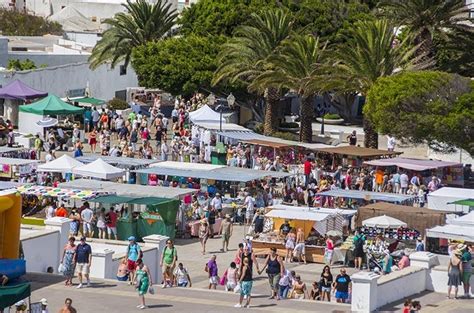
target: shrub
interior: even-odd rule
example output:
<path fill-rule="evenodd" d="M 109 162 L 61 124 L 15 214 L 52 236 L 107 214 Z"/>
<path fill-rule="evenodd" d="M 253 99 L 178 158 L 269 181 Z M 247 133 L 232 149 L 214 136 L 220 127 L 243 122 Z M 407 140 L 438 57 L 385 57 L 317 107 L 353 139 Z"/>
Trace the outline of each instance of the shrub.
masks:
<path fill-rule="evenodd" d="M 324 119 L 332 120 L 336 120 L 341 119 L 341 116 L 337 114 L 332 113 L 328 113 L 324 115 Z"/>
<path fill-rule="evenodd" d="M 127 102 L 121 99 L 117 98 L 114 98 L 108 102 L 108 108 L 112 110 L 124 110 L 128 108 L 129 106 Z"/>
<path fill-rule="evenodd" d="M 280 125 L 281 128 L 299 128 L 299 124 L 294 122 L 281 122 Z"/>

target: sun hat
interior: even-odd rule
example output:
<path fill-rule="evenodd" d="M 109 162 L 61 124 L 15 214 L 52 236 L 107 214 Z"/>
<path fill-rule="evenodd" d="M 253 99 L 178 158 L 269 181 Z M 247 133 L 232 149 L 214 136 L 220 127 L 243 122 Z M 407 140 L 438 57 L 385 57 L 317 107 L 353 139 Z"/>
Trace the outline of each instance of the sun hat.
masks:
<path fill-rule="evenodd" d="M 47 306 L 48 304 L 47 299 L 46 298 L 42 298 L 40 301 L 41 304 Z"/>

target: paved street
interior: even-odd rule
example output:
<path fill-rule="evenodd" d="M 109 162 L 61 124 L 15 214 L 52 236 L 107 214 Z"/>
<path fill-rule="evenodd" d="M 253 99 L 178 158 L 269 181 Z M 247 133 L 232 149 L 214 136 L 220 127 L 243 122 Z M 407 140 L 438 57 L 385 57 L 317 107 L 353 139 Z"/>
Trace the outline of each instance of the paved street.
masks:
<path fill-rule="evenodd" d="M 173 312 L 235 312 L 240 310 L 232 307 L 238 301 L 238 295 L 224 292 L 222 287 L 216 291 L 207 290 L 207 274 L 204 270 L 204 265 L 211 254 L 216 253 L 220 275 L 224 272 L 227 265 L 233 260 L 235 253 L 235 248 L 243 235 L 243 227 L 236 226 L 231 242 L 232 251 L 225 253 L 219 251 L 221 243 L 220 238 L 210 239 L 208 243 L 208 255 L 201 255 L 198 239 L 177 240 L 179 262 L 183 263 L 189 270 L 193 283 L 193 288 L 169 288 L 165 289 L 157 288 L 156 295 L 147 295 L 147 302 L 152 310 L 169 308 Z M 27 277 L 33 282 L 33 289 L 32 302 L 37 301 L 44 297 L 48 299 L 51 307 L 51 312 L 57 312 L 66 297 L 71 297 L 78 312 L 133 312 L 138 302 L 138 297 L 133 287 L 113 280 L 93 280 L 92 287 L 83 289 L 67 288 L 63 286 L 62 277 L 51 275 L 38 275 L 32 274 Z M 345 304 L 293 300 L 277 301 L 268 299 L 269 289 L 266 277 L 263 273 L 255 280 L 253 292 L 256 296 L 252 301 L 253 306 L 249 311 L 287 312 L 296 308 L 298 312 L 350 312 L 350 306 Z M 430 293 L 425 293 L 412 298 L 419 300 L 423 305 L 423 312 L 440 312 L 465 313 L 474 311 L 474 301 L 464 300 L 446 300 L 444 294 Z M 309 264 L 305 265 L 289 264 L 288 267 L 295 270 L 308 285 L 319 277 L 323 266 L 319 264 Z M 384 307 L 382 311 L 387 312 L 400 312 L 402 305 L 402 301 Z M 333 269 L 333 274 L 338 273 L 339 269 L 336 265 Z M 348 269 L 349 274 L 353 273 L 354 269 Z M 258 260 L 263 263 L 263 258 Z"/>

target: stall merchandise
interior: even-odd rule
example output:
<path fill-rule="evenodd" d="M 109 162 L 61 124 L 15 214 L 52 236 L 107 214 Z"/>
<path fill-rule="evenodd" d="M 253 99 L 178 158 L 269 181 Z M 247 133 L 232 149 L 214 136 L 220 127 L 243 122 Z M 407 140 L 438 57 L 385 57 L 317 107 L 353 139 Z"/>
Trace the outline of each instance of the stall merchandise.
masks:
<path fill-rule="evenodd" d="M 29 149 L 27 149 L 19 147 L 14 147 L 0 146 L 0 157 L 7 158 L 29 159 L 31 158 L 31 153 Z"/>
<path fill-rule="evenodd" d="M 26 184 L 16 188 L 19 193 L 29 195 L 34 195 L 38 197 L 49 197 L 66 198 L 82 200 L 89 200 L 95 198 L 100 195 L 105 193 L 103 191 L 93 190 L 83 190 L 64 188 L 46 187 L 48 186 L 30 185 Z"/>
<path fill-rule="evenodd" d="M 403 221 L 406 222 L 408 227 L 416 230 L 425 235 L 425 230 L 438 225 L 444 225 L 446 221 L 446 213 L 441 211 L 437 211 L 425 208 L 398 205 L 384 202 L 378 202 L 358 208 L 355 221 L 355 227 L 362 227 L 362 221 L 372 217 L 380 216 L 386 214 Z"/>
<path fill-rule="evenodd" d="M 396 158 L 373 160 L 364 162 L 364 164 L 372 166 L 389 167 L 395 167 L 415 172 L 420 173 L 424 181 L 429 182 L 433 175 L 441 179 L 442 182 L 450 185 L 463 186 L 464 182 L 463 167 L 462 163 L 456 162 L 448 162 L 432 160 L 426 160 L 396 157 Z"/>
<path fill-rule="evenodd" d="M 24 159 L 8 158 L 0 157 L 0 178 L 5 178 L 10 179 L 17 178 L 21 176 L 30 175 L 36 170 L 38 161 L 34 160 Z"/>
<path fill-rule="evenodd" d="M 469 211 L 469 207 L 463 206 L 458 206 L 452 202 L 462 200 L 469 198 L 474 198 L 474 189 L 457 188 L 449 187 L 444 187 L 428 194 L 428 203 L 427 205 L 430 209 L 437 210 L 453 212 L 462 212 L 466 213 Z"/>
<path fill-rule="evenodd" d="M 105 162 L 103 159 L 100 158 L 91 163 L 80 166 L 73 169 L 73 174 L 83 176 L 109 180 L 111 179 L 120 178 L 124 176 L 125 172 L 124 170 L 113 166 Z"/>

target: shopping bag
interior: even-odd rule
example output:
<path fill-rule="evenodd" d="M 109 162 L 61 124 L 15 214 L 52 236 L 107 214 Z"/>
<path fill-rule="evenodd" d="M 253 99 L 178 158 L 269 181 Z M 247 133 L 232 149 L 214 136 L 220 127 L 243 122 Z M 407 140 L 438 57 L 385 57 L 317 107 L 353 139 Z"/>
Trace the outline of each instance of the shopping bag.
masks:
<path fill-rule="evenodd" d="M 239 293 L 241 288 L 240 289 L 240 284 L 237 284 L 233 291 L 235 292 L 233 293 Z"/>
<path fill-rule="evenodd" d="M 155 290 L 154 290 L 153 286 L 150 286 L 148 291 L 151 295 L 155 294 Z"/>
<path fill-rule="evenodd" d="M 62 263 L 60 263 L 58 267 L 58 271 L 59 273 L 63 273 L 64 271 L 64 267 Z"/>

